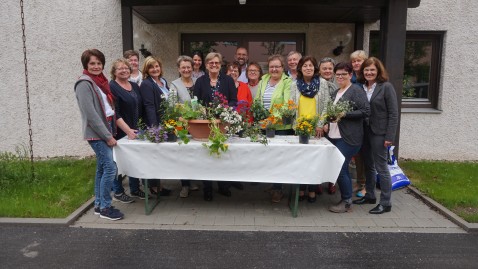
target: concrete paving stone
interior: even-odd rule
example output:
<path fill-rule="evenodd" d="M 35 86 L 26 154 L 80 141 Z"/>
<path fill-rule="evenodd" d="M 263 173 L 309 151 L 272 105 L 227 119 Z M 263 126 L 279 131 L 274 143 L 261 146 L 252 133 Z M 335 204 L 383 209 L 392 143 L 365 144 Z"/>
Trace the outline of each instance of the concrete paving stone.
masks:
<path fill-rule="evenodd" d="M 387 216 L 385 215 L 380 215 L 384 217 L 380 218 L 374 218 L 373 221 L 378 225 L 376 226 L 383 227 L 388 227 L 386 228 L 392 227 L 396 227 L 398 226 L 394 221 L 393 219 L 385 217 Z"/>
<path fill-rule="evenodd" d="M 353 218 L 354 221 L 358 227 L 375 227 L 377 226 L 375 222 L 370 218 Z"/>
<path fill-rule="evenodd" d="M 236 208 L 228 208 L 230 209 L 226 209 L 226 216 L 232 216 L 241 217 L 245 216 L 245 211 L 244 209 Z"/>
<path fill-rule="evenodd" d="M 281 216 L 279 217 L 274 217 L 274 222 L 276 226 L 296 226 L 296 223 L 292 217 Z"/>
<path fill-rule="evenodd" d="M 410 228 L 396 227 L 395 228 L 391 227 L 360 227 L 360 231 L 363 232 L 371 232 L 376 233 L 374 232 L 385 233 L 409 233 L 417 232 L 419 231 L 415 231 L 414 228 Z"/>
<path fill-rule="evenodd" d="M 430 218 L 414 218 L 416 219 L 411 219 L 419 226 L 417 227 L 422 227 L 437 228 L 441 226 L 431 220 Z"/>
<path fill-rule="evenodd" d="M 305 217 L 299 217 L 295 219 L 296 226 L 307 227 L 316 227 L 315 218 L 316 217 L 307 216 Z"/>
<path fill-rule="evenodd" d="M 177 215 L 175 220 L 174 223 L 176 225 L 193 225 L 195 222 L 196 216 L 181 215 Z"/>
<path fill-rule="evenodd" d="M 436 228 L 425 227 L 421 228 L 414 228 L 414 231 L 421 233 L 465 233 L 467 232 L 460 228 Z"/>
<path fill-rule="evenodd" d="M 438 227 L 453 228 L 459 228 L 456 224 L 451 221 L 447 219 L 441 218 L 432 218 L 431 220 L 438 225 L 440 226 Z"/>
<path fill-rule="evenodd" d="M 353 219 L 349 218 L 341 218 L 336 216 L 332 218 L 333 222 L 339 227 L 352 227 L 357 226 L 357 225 Z M 337 214 L 337 215 L 348 214 L 346 213 L 342 213 L 341 214 Z"/>
<path fill-rule="evenodd" d="M 274 226 L 275 224 L 274 218 L 269 216 L 270 217 L 262 216 L 256 216 L 258 217 L 254 217 L 254 221 L 255 225 L 260 226 Z"/>
<path fill-rule="evenodd" d="M 393 220 L 397 225 L 398 227 L 403 228 L 411 228 L 418 227 L 418 226 L 412 219 L 408 218 L 399 218 L 397 219 L 393 219 Z"/>
<path fill-rule="evenodd" d="M 317 226 L 322 227 L 335 227 L 336 225 L 334 221 L 330 218 L 326 217 L 318 217 L 314 219 L 314 223 L 315 222 Z"/>
<path fill-rule="evenodd" d="M 215 218 L 214 225 L 225 226 L 235 225 L 234 224 L 234 216 L 216 216 Z"/>
<path fill-rule="evenodd" d="M 257 217 L 265 216 L 264 211 L 263 209 L 262 209 L 249 208 L 244 210 L 244 216 Z"/>
<path fill-rule="evenodd" d="M 210 216 L 206 216 L 199 215 L 198 217 L 197 215 L 194 223 L 194 225 L 214 225 L 215 219 L 215 218 Z"/>
<path fill-rule="evenodd" d="M 255 218 L 250 216 L 235 216 L 234 219 L 234 225 L 243 226 L 251 226 L 255 225 Z"/>
<path fill-rule="evenodd" d="M 137 223 L 138 224 L 143 223 L 147 224 L 149 223 L 153 223 L 157 221 L 158 217 L 158 215 L 154 214 L 150 214 L 152 215 L 138 215 L 133 221 L 133 223 Z M 124 219 L 127 220 L 127 218 Z"/>
<path fill-rule="evenodd" d="M 176 216 L 168 215 L 161 216 L 161 215 L 157 217 L 157 218 L 154 222 L 154 224 L 163 225 L 170 225 L 174 224 L 174 222 L 176 218 Z"/>

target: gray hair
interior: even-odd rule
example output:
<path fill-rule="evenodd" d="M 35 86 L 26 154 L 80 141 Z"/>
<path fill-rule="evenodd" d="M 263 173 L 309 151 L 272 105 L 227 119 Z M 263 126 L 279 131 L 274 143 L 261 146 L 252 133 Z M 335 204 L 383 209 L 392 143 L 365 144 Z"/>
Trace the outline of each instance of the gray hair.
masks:
<path fill-rule="evenodd" d="M 179 69 L 181 62 L 190 62 L 192 67 L 193 65 L 194 67 L 194 62 L 192 58 L 186 55 L 182 55 L 178 57 L 177 62 L 177 66 Z"/>
<path fill-rule="evenodd" d="M 336 63 L 335 60 L 329 57 L 326 57 L 322 58 L 319 62 L 319 68 L 321 64 L 324 63 L 328 63 L 328 62 L 332 63 L 332 64 L 335 68 Z"/>
<path fill-rule="evenodd" d="M 296 51 L 290 51 L 287 56 L 287 59 L 291 56 L 295 54 L 299 55 L 299 58 L 302 58 L 302 54 L 300 52 Z"/>
<path fill-rule="evenodd" d="M 223 59 L 221 54 L 217 52 L 210 52 L 210 54 L 209 52 L 205 58 L 205 63 L 207 63 L 211 60 L 216 57 L 219 59 L 220 65 L 222 65 L 222 61 Z"/>

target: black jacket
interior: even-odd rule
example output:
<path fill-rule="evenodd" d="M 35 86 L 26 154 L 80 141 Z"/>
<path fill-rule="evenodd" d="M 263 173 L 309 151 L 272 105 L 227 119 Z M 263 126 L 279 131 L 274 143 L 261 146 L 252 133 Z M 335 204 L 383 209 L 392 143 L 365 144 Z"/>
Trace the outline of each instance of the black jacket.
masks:
<path fill-rule="evenodd" d="M 142 81 L 140 88 L 140 92 L 143 103 L 143 117 L 144 123 L 148 126 L 157 126 L 161 121 L 161 117 L 162 113 L 160 110 L 162 102 L 167 100 L 165 96 L 164 96 L 161 90 L 151 77 L 149 77 Z M 165 82 L 165 85 L 169 90 L 166 80 L 163 79 L 163 82 Z"/>
<path fill-rule="evenodd" d="M 210 82 L 210 78 L 208 74 L 206 74 L 197 79 L 194 88 L 194 94 L 203 105 L 208 106 L 212 99 L 212 95 L 213 93 L 211 89 Z M 237 106 L 237 90 L 235 86 L 234 80 L 230 77 L 221 72 L 219 76 L 219 92 L 225 96 L 228 101 L 229 106 Z"/>

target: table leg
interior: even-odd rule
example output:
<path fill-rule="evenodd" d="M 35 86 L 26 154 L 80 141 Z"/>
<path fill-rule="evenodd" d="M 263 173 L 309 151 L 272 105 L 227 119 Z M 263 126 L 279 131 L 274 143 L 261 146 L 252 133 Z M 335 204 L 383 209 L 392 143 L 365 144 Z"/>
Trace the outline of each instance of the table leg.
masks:
<path fill-rule="evenodd" d="M 145 179 L 145 187 L 144 185 L 145 191 L 145 213 L 146 215 L 150 215 L 150 214 L 155 207 L 159 204 L 160 200 L 159 190 L 158 192 L 158 196 L 156 197 L 156 201 L 153 200 L 151 206 L 149 203 L 149 192 L 148 183 L 149 179 Z"/>
<path fill-rule="evenodd" d="M 299 190 L 299 184 L 292 184 L 291 186 L 290 184 L 289 199 L 289 205 L 293 217 L 296 218 L 298 214 Z M 295 191 L 292 190 L 295 189 Z"/>

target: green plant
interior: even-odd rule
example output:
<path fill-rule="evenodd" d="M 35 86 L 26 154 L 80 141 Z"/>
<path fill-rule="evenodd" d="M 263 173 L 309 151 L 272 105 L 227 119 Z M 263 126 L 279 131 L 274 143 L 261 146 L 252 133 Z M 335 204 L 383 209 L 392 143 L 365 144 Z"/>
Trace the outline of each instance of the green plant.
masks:
<path fill-rule="evenodd" d="M 254 100 L 251 106 L 251 110 L 253 115 L 254 121 L 255 122 L 259 122 L 267 118 L 269 115 L 270 114 L 268 110 L 263 106 L 262 101 L 258 100 Z"/>
<path fill-rule="evenodd" d="M 315 129 L 317 125 L 317 123 L 318 117 L 313 117 L 309 115 L 305 116 L 303 116 L 298 119 L 295 128 L 296 135 L 311 136 L 315 135 Z"/>
<path fill-rule="evenodd" d="M 326 111 L 325 115 L 322 116 L 323 120 L 328 123 L 331 122 L 339 122 L 342 117 L 344 117 L 347 112 L 352 111 L 352 103 L 349 101 L 339 101 L 335 104 L 331 99 L 327 104 L 326 107 Z"/>
<path fill-rule="evenodd" d="M 210 125 L 211 130 L 211 134 L 209 135 L 209 139 L 208 143 L 203 143 L 203 146 L 206 147 L 209 151 L 210 155 L 213 155 L 220 156 L 221 152 L 226 152 L 228 149 L 228 144 L 226 144 L 227 138 L 228 140 L 227 136 L 222 133 L 217 122 L 213 121 L 211 121 L 209 125 Z"/>
<path fill-rule="evenodd" d="M 267 137 L 262 133 L 262 131 L 261 127 L 259 123 L 255 123 L 246 125 L 243 135 L 245 137 L 249 137 L 251 142 L 258 142 L 264 145 L 267 145 L 268 143 Z"/>

